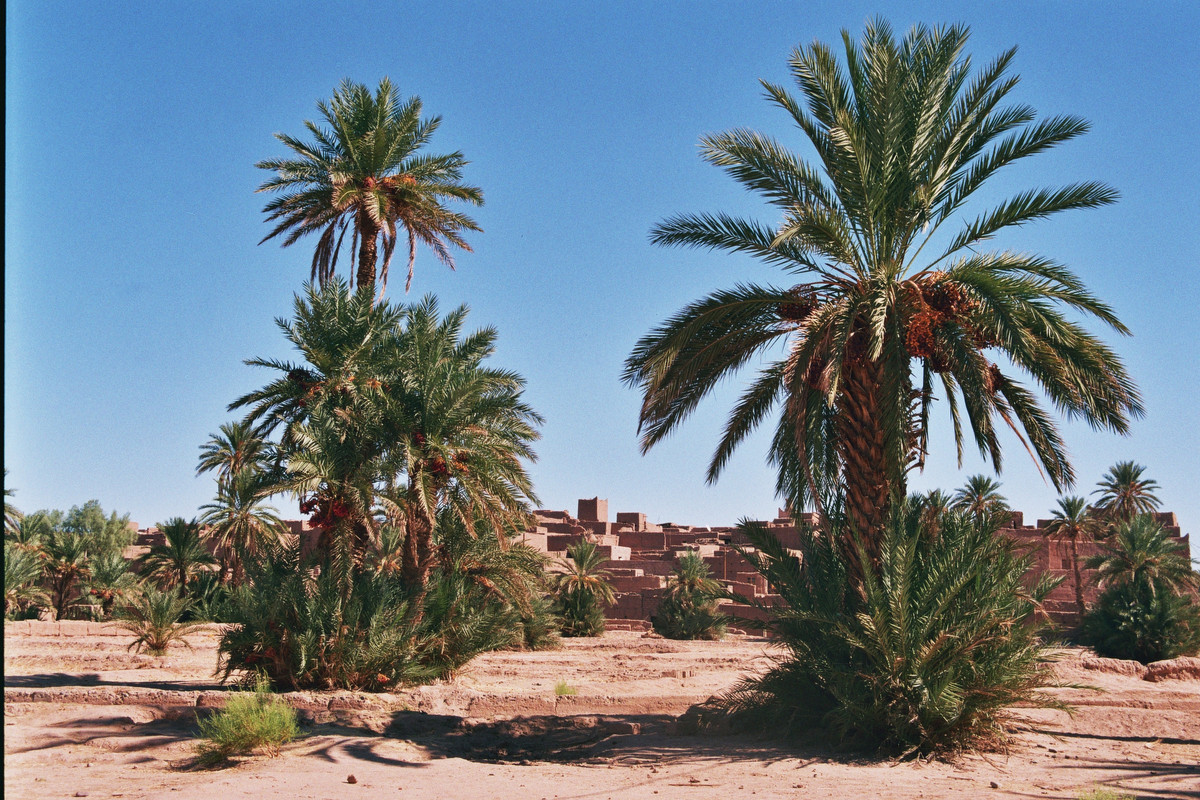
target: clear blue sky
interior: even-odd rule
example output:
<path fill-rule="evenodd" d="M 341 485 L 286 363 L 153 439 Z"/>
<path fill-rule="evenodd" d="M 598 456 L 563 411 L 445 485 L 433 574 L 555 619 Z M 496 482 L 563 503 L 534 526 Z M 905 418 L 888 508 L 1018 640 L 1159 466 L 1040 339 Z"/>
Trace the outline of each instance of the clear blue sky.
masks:
<path fill-rule="evenodd" d="M 802 150 L 799 136 L 761 96 L 758 78 L 786 82 L 789 50 L 817 38 L 829 42 L 884 9 L 899 32 L 916 22 L 968 22 L 976 64 L 1018 44 L 1016 99 L 1048 114 L 1077 113 L 1093 122 L 1092 133 L 1006 174 L 998 192 L 1098 178 L 1121 190 L 1118 205 L 1032 224 L 999 244 L 1063 260 L 1114 307 L 1136 335 L 1113 342 L 1142 389 L 1148 412 L 1126 439 L 1065 425 L 1083 492 L 1120 458 L 1145 463 L 1187 531 L 1200 534 L 1199 322 L 1198 94 L 1200 6 L 1194 3 L 555 3 L 17 3 L 7 3 L 4 462 L 21 508 L 66 507 L 94 498 L 146 525 L 173 515 L 191 516 L 214 495 L 212 480 L 193 476 L 198 448 L 230 416 L 226 403 L 267 379 L 242 359 L 288 354 L 272 319 L 286 313 L 309 271 L 310 246 L 256 245 L 265 232 L 256 160 L 283 154 L 273 132 L 304 133 L 301 124 L 344 77 L 374 86 L 384 74 L 445 119 L 430 150 L 462 150 L 471 162 L 464 177 L 486 192 L 474 249 L 452 274 L 422 251 L 412 297 L 436 292 L 445 308 L 468 302 L 475 323 L 500 329 L 498 364 L 526 375 L 529 401 L 547 418 L 533 474 L 544 507 L 574 510 L 577 497 L 607 496 L 611 511 L 644 511 L 655 522 L 718 524 L 774 514 L 773 479 L 764 461 L 765 435 L 747 442 L 716 487 L 705 486 L 702 474 L 738 385 L 716 394 L 677 435 L 644 458 L 637 451 L 638 396 L 618 380 L 623 360 L 638 337 L 692 299 L 740 280 L 784 283 L 785 275 L 748 259 L 651 247 L 647 231 L 669 214 L 716 210 L 765 216 L 762 204 L 697 157 L 698 136 L 742 125 L 768 132 Z M 1009 499 L 1029 516 L 1046 516 L 1056 497 L 1016 442 L 1010 440 L 1002 480 Z M 916 488 L 954 488 L 983 464 L 971 455 L 960 472 L 942 419 L 933 460 Z"/>

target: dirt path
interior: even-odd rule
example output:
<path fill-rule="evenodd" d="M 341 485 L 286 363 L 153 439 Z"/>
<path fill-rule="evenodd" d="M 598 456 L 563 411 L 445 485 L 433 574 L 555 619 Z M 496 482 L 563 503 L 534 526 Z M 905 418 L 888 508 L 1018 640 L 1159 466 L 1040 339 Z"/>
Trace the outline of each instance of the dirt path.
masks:
<path fill-rule="evenodd" d="M 1200 798 L 1200 680 L 1149 683 L 1134 676 L 1084 670 L 1076 653 L 1058 668 L 1065 679 L 1100 686 L 1105 692 L 1062 691 L 1080 709 L 1073 719 L 1060 712 L 1028 711 L 1009 754 L 967 757 L 955 763 L 894 763 L 842 758 L 814 748 L 798 748 L 764 738 L 677 735 L 673 717 L 768 663 L 769 643 L 753 637 L 714 643 L 671 642 L 618 631 L 595 641 L 571 641 L 559 652 L 488 654 L 451 682 L 393 695 L 317 694 L 290 696 L 306 720 L 305 736 L 277 758 L 254 757 L 222 770 L 191 769 L 196 714 L 224 698 L 214 679 L 216 632 L 191 636 L 192 647 L 158 659 L 126 653 L 127 635 L 102 627 L 65 628 L 5 626 L 5 796 L 12 798 L 116 797 L 135 798 L 465 798 L 661 798 L 667 800 L 743 797 L 768 798 L 1075 797 L 1099 784 L 1143 797 Z M 579 694 L 556 698 L 555 685 L 563 680 Z"/>

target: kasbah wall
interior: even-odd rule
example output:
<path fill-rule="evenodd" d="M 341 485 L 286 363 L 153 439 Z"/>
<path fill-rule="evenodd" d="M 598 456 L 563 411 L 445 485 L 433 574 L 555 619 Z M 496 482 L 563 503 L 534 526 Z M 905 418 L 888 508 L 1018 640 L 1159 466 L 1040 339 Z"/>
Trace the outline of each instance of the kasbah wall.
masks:
<path fill-rule="evenodd" d="M 646 630 L 665 593 L 665 585 L 680 553 L 697 551 L 708 565 L 712 576 L 740 596 L 751 597 L 766 607 L 781 602 L 780 596 L 770 593 L 766 582 L 731 546 L 748 544 L 734 527 L 700 527 L 667 523 L 662 525 L 648 524 L 646 513 L 618 511 L 615 522 L 609 521 L 608 501 L 597 497 L 579 500 L 575 517 L 565 511 L 537 510 L 534 527 L 520 535 L 522 541 L 556 560 L 565 558 L 567 547 L 585 538 L 596 544 L 606 563 L 618 602 L 606 611 L 611 629 Z M 1031 583 L 1045 573 L 1065 579 L 1047 598 L 1045 609 L 1053 621 L 1067 628 L 1077 626 L 1081 613 L 1075 600 L 1069 543 L 1045 536 L 1048 519 L 1038 519 L 1036 525 L 1025 525 L 1023 512 L 1012 512 L 1012 524 L 999 532 L 1019 542 L 1034 555 Z M 723 600 L 720 611 L 736 619 L 733 627 L 754 631 L 765 615 L 760 609 Z M 788 548 L 799 551 L 800 541 L 794 520 L 781 510 L 777 519 L 762 523 Z M 163 540 L 156 527 L 139 531 L 137 543 L 125 554 L 129 557 L 140 555 Z M 1156 517 L 1186 553 L 1190 538 L 1182 534 L 1174 512 L 1157 513 Z M 287 522 L 293 534 L 302 538 L 306 550 L 314 546 L 318 532 L 305 520 Z M 1083 569 L 1085 603 L 1092 604 L 1099 595 L 1092 570 Z M 1078 547 L 1081 563 L 1101 550 L 1096 542 L 1080 541 Z M 802 524 L 815 524 L 814 514 L 801 514 Z"/>

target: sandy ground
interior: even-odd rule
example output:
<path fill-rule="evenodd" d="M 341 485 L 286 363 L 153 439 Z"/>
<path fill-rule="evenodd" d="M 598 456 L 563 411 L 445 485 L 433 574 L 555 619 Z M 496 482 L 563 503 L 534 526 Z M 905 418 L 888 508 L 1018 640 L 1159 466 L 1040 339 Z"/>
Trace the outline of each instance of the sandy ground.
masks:
<path fill-rule="evenodd" d="M 1097 686 L 1104 691 L 1057 690 L 1078 708 L 1074 718 L 1057 711 L 1024 711 L 1008 753 L 966 756 L 953 762 L 893 762 L 854 758 L 762 737 L 680 734 L 674 718 L 768 663 L 770 644 L 759 638 L 738 638 L 716 643 L 673 642 L 617 631 L 597 640 L 569 641 L 562 650 L 536 653 L 496 653 L 479 658 L 451 682 L 390 695 L 319 693 L 289 695 L 303 717 L 305 735 L 277 757 L 253 756 L 223 769 L 198 769 L 193 763 L 196 716 L 222 704 L 225 694 L 212 674 L 216 659 L 216 632 L 206 630 L 190 637 L 193 650 L 178 649 L 159 659 L 125 652 L 128 634 L 95 624 L 7 623 L 5 629 L 5 798 L 374 798 L 663 798 L 843 798 L 1039 797 L 1074 798 L 1100 785 L 1141 797 L 1200 798 L 1200 680 L 1145 681 L 1136 676 L 1084 668 L 1080 652 L 1069 652 L 1057 669 L 1064 680 Z M 556 698 L 555 685 L 563 680 L 579 694 Z"/>

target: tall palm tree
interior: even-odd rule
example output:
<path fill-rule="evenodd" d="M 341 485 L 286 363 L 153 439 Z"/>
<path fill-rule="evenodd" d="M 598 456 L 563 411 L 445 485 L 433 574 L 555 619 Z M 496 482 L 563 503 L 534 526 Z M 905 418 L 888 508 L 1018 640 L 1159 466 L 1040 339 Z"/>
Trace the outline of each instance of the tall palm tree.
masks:
<path fill-rule="evenodd" d="M 158 526 L 164 538 L 164 544 L 152 546 L 142 561 L 142 570 L 145 575 L 155 580 L 164 591 L 176 588 L 180 597 L 186 596 L 188 584 L 211 565 L 216 564 L 216 559 L 210 554 L 201 538 L 199 522 L 195 519 L 188 521 L 176 516 Z"/>
<path fill-rule="evenodd" d="M 1085 500 L 1080 497 L 1072 496 L 1058 499 L 1058 508 L 1052 512 L 1052 518 L 1044 531 L 1045 536 L 1062 540 L 1066 540 L 1069 544 L 1073 575 L 1073 585 L 1076 602 L 1081 614 L 1086 611 L 1083 593 L 1081 568 L 1078 550 L 1079 538 L 1096 539 L 1103 533 L 1104 523 L 1095 517 Z"/>
<path fill-rule="evenodd" d="M 964 510 L 976 516 L 984 514 L 1008 510 L 1007 500 L 1000 492 L 1001 485 L 996 481 L 982 474 L 969 477 L 965 486 L 957 490 L 953 495 L 952 506 L 955 510 Z"/>
<path fill-rule="evenodd" d="M 369 296 L 350 292 L 346 284 L 337 280 L 320 290 L 310 286 L 305 297 L 297 298 L 295 322 L 280 321 L 283 331 L 305 357 L 304 365 L 264 359 L 247 362 L 276 369 L 282 377 L 232 403 L 231 409 L 249 407 L 247 422 L 260 423 L 266 432 L 281 428 L 279 448 L 287 467 L 275 488 L 302 496 L 302 509 L 326 530 L 321 544 L 345 566 L 360 560 L 378 536 L 380 517 L 404 528 L 401 575 L 420 591 L 434 562 L 433 539 L 438 512 L 447 507 L 469 526 L 482 517 L 498 533 L 526 514 L 536 497 L 521 459 L 531 460 L 541 418 L 522 400 L 523 380 L 513 372 L 485 367 L 482 362 L 494 352 L 496 333 L 491 327 L 464 336 L 466 307 L 441 317 L 434 299 L 398 309 L 384 303 L 373 305 Z"/>
<path fill-rule="evenodd" d="M 91 559 L 89 555 L 87 539 L 82 534 L 60 530 L 54 530 L 43 545 L 45 560 L 45 574 L 49 583 L 51 602 L 55 612 L 55 619 L 60 620 L 66 612 L 68 606 L 75 597 L 79 584 L 90 576 Z"/>
<path fill-rule="evenodd" d="M 201 446 L 201 454 L 197 468 L 197 475 L 215 470 L 218 480 L 228 480 L 243 473 L 254 474 L 262 472 L 270 467 L 270 444 L 252 426 L 243 420 L 222 424 L 218 433 L 210 435 L 209 441 Z"/>
<path fill-rule="evenodd" d="M 1142 410 L 1141 398 L 1117 355 L 1073 318 L 1090 316 L 1121 334 L 1129 333 L 1108 306 L 1092 295 L 1068 268 L 1041 256 L 983 247 L 1000 232 L 1061 212 L 1110 204 L 1116 191 L 1095 181 L 1023 192 L 971 218 L 963 208 L 1001 168 L 1081 135 L 1089 126 L 1076 116 L 1037 120 L 1028 105 L 1002 105 L 1018 80 L 1008 72 L 1016 51 L 1008 50 L 971 77 L 966 27 L 914 28 L 899 42 L 884 21 L 869 23 L 859 44 L 844 33 L 845 64 L 822 42 L 796 49 L 789 62 L 800 96 L 764 80 L 767 97 L 790 116 L 818 157 L 808 162 L 768 136 L 741 128 L 702 138 L 702 156 L 767 201 L 777 216 L 767 223 L 723 214 L 687 214 L 668 219 L 652 231 L 653 243 L 749 254 L 794 276 L 790 288 L 741 283 L 689 305 L 639 341 L 627 361 L 623 379 L 643 392 L 640 427 L 644 452 L 669 435 L 720 381 L 774 348 L 787 354 L 764 367 L 732 411 L 706 477 L 716 480 L 737 445 L 776 408 L 780 409 L 770 457 L 779 470 L 777 490 L 800 507 L 842 487 L 850 530 L 866 537 L 869 557 L 893 502 L 904 497 L 908 471 L 924 465 L 931 408 L 939 392 L 946 402 L 961 460 L 966 427 L 982 454 L 1001 469 L 1000 427 L 1016 431 L 1055 487 L 1069 486 L 1075 477 L 1058 429 L 1033 390 L 996 362 L 1006 360 L 1028 376 L 1063 414 L 1121 434 Z"/>
<path fill-rule="evenodd" d="M 1162 526 L 1150 514 L 1142 514 L 1130 520 L 1117 523 L 1112 534 L 1102 545 L 1102 552 L 1088 559 L 1087 567 L 1098 571 L 1097 579 L 1102 587 L 1120 586 L 1126 584 L 1148 586 L 1152 595 L 1161 590 L 1180 592 L 1196 588 L 1200 576 L 1191 568 L 1186 549 L 1174 542 Z"/>
<path fill-rule="evenodd" d="M 1161 502 L 1154 492 L 1160 487 L 1155 480 L 1143 477 L 1146 467 L 1131 461 L 1122 461 L 1111 467 L 1098 483 L 1098 487 L 1092 495 L 1101 495 L 1096 505 L 1098 511 L 1112 523 L 1128 522 L 1141 514 L 1152 513 L 1160 507 Z"/>
<path fill-rule="evenodd" d="M 214 501 L 201 506 L 200 524 L 207 526 L 220 556 L 222 579 L 228 567 L 234 582 L 239 584 L 244 578 L 243 560 L 247 557 L 257 557 L 270 542 L 278 542 L 289 530 L 275 508 L 266 504 L 265 495 L 272 485 L 257 474 L 239 473 L 218 482 L 218 493 Z"/>
<path fill-rule="evenodd" d="M 462 168 L 468 163 L 459 151 L 440 156 L 420 153 L 440 124 L 440 117 L 421 118 L 422 103 L 416 96 L 402 101 L 390 80 L 384 77 L 374 95 L 366 86 L 344 80 L 328 103 L 318 102 L 324 125 L 304 121 L 313 141 L 306 142 L 282 133 L 275 135 L 296 157 L 261 161 L 256 166 L 276 173 L 257 190 L 280 194 L 263 208 L 275 226 L 263 241 L 282 235 L 286 247 L 311 233 L 320 233 L 312 264 L 312 280 L 323 284 L 332 279 L 345 231 L 353 229 L 351 275 L 356 271 L 359 290 L 372 295 L 378 278 L 380 298 L 386 289 L 388 269 L 401 227 L 406 232 L 408 249 L 408 275 L 406 293 L 411 285 L 417 242 L 425 243 L 446 266 L 455 267 L 450 247 L 471 251 L 461 232 L 481 230 L 470 217 L 445 207 L 444 200 L 456 200 L 482 206 L 482 192 L 461 182 Z M 376 272 L 381 245 L 383 264 Z"/>

